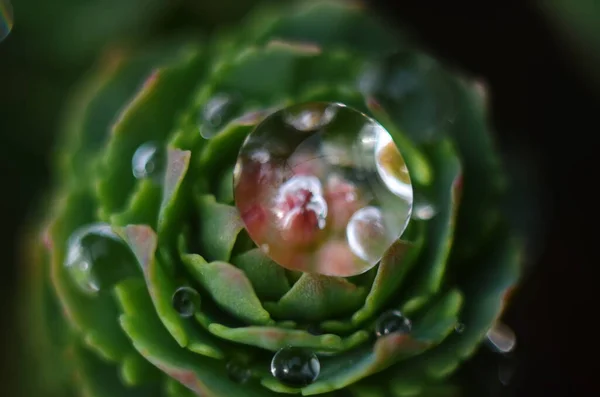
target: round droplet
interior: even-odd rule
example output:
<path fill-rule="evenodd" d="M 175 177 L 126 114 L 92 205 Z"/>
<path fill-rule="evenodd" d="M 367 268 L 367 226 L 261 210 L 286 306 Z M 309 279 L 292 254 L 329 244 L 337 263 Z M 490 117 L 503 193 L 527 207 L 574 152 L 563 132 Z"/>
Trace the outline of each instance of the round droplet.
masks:
<path fill-rule="evenodd" d="M 149 178 L 158 182 L 162 180 L 166 163 L 166 157 L 165 152 L 155 143 L 150 142 L 143 144 L 137 149 L 132 158 L 132 166 L 133 174 L 137 179 Z"/>
<path fill-rule="evenodd" d="M 251 371 L 247 366 L 240 362 L 236 360 L 232 360 L 227 363 L 226 368 L 229 378 L 233 381 L 237 383 L 244 384 L 250 380 L 251 376 Z"/>
<path fill-rule="evenodd" d="M 465 330 L 466 329 L 466 325 L 464 323 L 460 322 L 455 325 L 455 332 L 462 334 Z"/>
<path fill-rule="evenodd" d="M 509 353 L 515 348 L 516 344 L 516 336 L 511 328 L 501 323 L 497 323 L 488 331 L 487 336 L 488 342 L 492 349 L 500 353 Z"/>
<path fill-rule="evenodd" d="M 338 103 L 319 103 L 296 105 L 274 112 L 262 121 L 247 137 L 240 151 L 234 174 L 234 191 L 235 201 L 250 237 L 260 247 L 265 245 L 269 247 L 268 256 L 282 266 L 291 270 L 346 277 L 364 273 L 377 264 L 387 250 L 404 232 L 412 212 L 413 190 L 407 167 L 389 132 L 373 119 L 358 111 Z"/>
<path fill-rule="evenodd" d="M 200 296 L 198 292 L 194 289 L 190 287 L 184 286 L 176 290 L 172 297 L 172 304 L 174 308 L 179 314 L 182 317 L 187 318 L 193 316 L 195 312 L 199 309 L 200 305 Z"/>
<path fill-rule="evenodd" d="M 12 30 L 14 22 L 14 17 L 12 4 L 11 4 L 10 0 L 0 0 L 0 42 L 8 36 Z"/>
<path fill-rule="evenodd" d="M 398 310 L 391 310 L 384 313 L 378 318 L 375 328 L 376 337 L 381 337 L 393 333 L 399 333 L 406 334 L 410 333 L 412 328 L 412 324 L 410 320 L 406 317 Z"/>
<path fill-rule="evenodd" d="M 271 374 L 282 383 L 289 386 L 298 388 L 306 386 L 314 382 L 320 374 L 320 361 L 314 352 L 306 349 L 294 347 L 288 347 L 280 350 L 274 355 L 271 364 Z"/>
<path fill-rule="evenodd" d="M 404 51 L 392 55 L 374 64 L 369 65 L 361 76 L 358 83 L 359 88 L 364 95 L 375 100 L 401 128 L 404 132 L 417 142 L 432 140 L 450 126 L 456 114 L 456 104 L 449 74 L 432 58 L 424 54 L 411 51 Z"/>
<path fill-rule="evenodd" d="M 428 200 L 420 195 L 415 195 L 414 199 L 412 215 L 411 218 L 417 220 L 429 220 L 433 218 L 437 213 L 437 211 L 433 204 Z"/>
<path fill-rule="evenodd" d="M 119 236 L 113 232 L 109 224 L 98 223 L 84 226 L 76 230 L 71 236 L 68 241 L 65 265 L 74 283 L 84 292 L 88 294 L 95 294 L 103 290 L 108 289 L 121 280 L 129 277 L 139 275 L 139 271 L 136 260 L 130 250 Z"/>
<path fill-rule="evenodd" d="M 229 122 L 240 113 L 242 106 L 242 102 L 240 96 L 236 94 L 224 93 L 219 93 L 209 99 L 202 109 L 200 117 L 200 123 L 199 130 L 202 137 L 206 139 L 209 139 L 213 137 Z"/>

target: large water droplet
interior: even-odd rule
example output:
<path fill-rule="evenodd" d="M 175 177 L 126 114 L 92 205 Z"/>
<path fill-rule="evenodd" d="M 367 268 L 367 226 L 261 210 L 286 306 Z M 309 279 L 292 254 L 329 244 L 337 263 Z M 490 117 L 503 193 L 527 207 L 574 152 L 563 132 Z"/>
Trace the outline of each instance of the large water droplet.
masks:
<path fill-rule="evenodd" d="M 202 109 L 200 116 L 200 123 L 199 130 L 202 137 L 206 139 L 209 139 L 215 136 L 220 130 L 223 127 L 235 117 L 239 114 L 242 108 L 242 102 L 240 97 L 238 94 L 226 93 L 219 93 L 209 99 Z"/>
<path fill-rule="evenodd" d="M 350 276 L 363 273 L 376 265 L 387 250 L 405 231 L 412 209 L 412 185 L 405 162 L 390 135 L 379 123 L 354 109 L 335 103 L 310 103 L 292 106 L 275 112 L 262 121 L 247 138 L 240 151 L 234 174 L 234 189 L 235 201 L 250 236 L 257 245 L 269 247 L 269 256 L 282 266 L 292 270 L 318 273 L 333 276 Z"/>
<path fill-rule="evenodd" d="M 376 323 L 375 332 L 378 337 L 384 336 L 393 333 L 400 333 L 407 334 L 411 332 L 412 326 L 412 322 L 399 311 L 397 310 L 390 310 L 381 314 Z"/>
<path fill-rule="evenodd" d="M 369 65 L 361 76 L 358 84 L 361 91 L 365 95 L 375 99 L 378 104 L 383 107 L 404 132 L 417 142 L 427 141 L 433 139 L 451 125 L 456 113 L 456 107 L 454 94 L 448 73 L 433 59 L 426 55 L 412 51 L 406 51 L 397 53 L 384 59 L 377 63 Z"/>
<path fill-rule="evenodd" d="M 8 36 L 12 30 L 14 22 L 14 17 L 12 4 L 11 4 L 10 0 L 0 0 L 0 42 Z"/>
<path fill-rule="evenodd" d="M 112 231 L 110 225 L 99 223 L 81 227 L 72 234 L 68 241 L 65 265 L 73 281 L 84 293 L 94 294 L 107 289 L 123 279 L 140 274 L 137 262 L 132 253 L 121 238 Z"/>
<path fill-rule="evenodd" d="M 149 142 L 139 146 L 132 158 L 132 168 L 133 174 L 137 179 L 149 178 L 157 182 L 161 182 L 163 177 L 164 172 L 166 165 L 166 153 L 159 145 L 153 142 Z"/>
<path fill-rule="evenodd" d="M 320 361 L 314 352 L 306 349 L 294 347 L 288 347 L 280 350 L 274 355 L 271 364 L 271 371 L 272 375 L 285 385 L 298 388 L 306 386 L 314 382 L 320 374 Z"/>
<path fill-rule="evenodd" d="M 237 383 L 243 384 L 247 383 L 250 379 L 252 374 L 250 369 L 242 363 L 236 360 L 232 360 L 227 363 L 226 368 L 228 375 L 230 379 Z"/>
<path fill-rule="evenodd" d="M 190 287 L 184 286 L 176 290 L 172 297 L 172 304 L 174 308 L 179 314 L 182 317 L 187 318 L 193 316 L 196 311 L 200 308 L 200 296 L 198 292 L 194 289 Z"/>
<path fill-rule="evenodd" d="M 506 325 L 502 323 L 497 323 L 488 331 L 487 336 L 488 342 L 492 349 L 500 353 L 509 353 L 515 348 L 516 344 L 516 336 L 511 328 Z"/>

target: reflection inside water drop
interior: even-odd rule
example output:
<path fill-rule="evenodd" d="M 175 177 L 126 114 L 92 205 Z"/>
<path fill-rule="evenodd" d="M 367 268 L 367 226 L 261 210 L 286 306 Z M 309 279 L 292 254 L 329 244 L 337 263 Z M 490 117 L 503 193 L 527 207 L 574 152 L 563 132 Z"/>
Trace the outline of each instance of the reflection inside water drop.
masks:
<path fill-rule="evenodd" d="M 185 318 L 193 316 L 200 307 L 200 296 L 198 292 L 194 289 L 190 287 L 184 286 L 177 289 L 174 293 L 172 299 L 172 304 L 174 309 L 178 312 L 180 316 Z"/>
<path fill-rule="evenodd" d="M 307 349 L 294 347 L 288 347 L 280 350 L 273 356 L 271 363 L 271 371 L 272 375 L 285 385 L 297 388 L 306 386 L 312 383 L 318 378 L 320 371 L 320 362 L 315 353 Z"/>
<path fill-rule="evenodd" d="M 230 93 L 218 93 L 208 100 L 202 109 L 200 114 L 199 127 L 200 134 L 203 138 L 208 139 L 212 138 L 229 122 L 240 113 L 242 106 L 242 102 L 240 97 L 238 94 Z"/>
<path fill-rule="evenodd" d="M 377 320 L 375 328 L 375 333 L 377 337 L 381 337 L 393 333 L 398 333 L 407 334 L 411 332 L 412 328 L 412 322 L 399 311 L 397 310 L 390 310 L 381 314 Z"/>
<path fill-rule="evenodd" d="M 134 177 L 139 179 L 149 178 L 159 183 L 162 179 L 166 164 L 166 154 L 162 148 L 157 144 L 153 142 L 147 142 L 149 143 L 142 144 L 135 152 L 132 159 L 132 169 Z"/>
<path fill-rule="evenodd" d="M 125 243 L 112 229 L 109 224 L 97 223 L 84 226 L 76 230 L 68 240 L 66 257 L 64 264 L 73 282 L 84 292 L 92 295 L 110 288 L 119 281 L 125 278 L 138 275 L 139 271 L 136 260 Z"/>
<path fill-rule="evenodd" d="M 12 30 L 14 22 L 14 17 L 12 4 L 11 4 L 10 0 L 0 0 L 0 42 L 5 39 L 9 35 Z"/>
<path fill-rule="evenodd" d="M 365 272 L 376 264 L 395 240 L 401 236 L 407 225 L 412 208 L 412 187 L 406 164 L 388 132 L 376 121 L 357 111 L 337 103 L 311 103 L 292 106 L 273 113 L 257 126 L 246 139 L 240 151 L 234 174 L 234 191 L 235 201 L 250 236 L 258 246 L 269 245 L 269 257 L 287 269 L 336 276 L 350 276 Z"/>

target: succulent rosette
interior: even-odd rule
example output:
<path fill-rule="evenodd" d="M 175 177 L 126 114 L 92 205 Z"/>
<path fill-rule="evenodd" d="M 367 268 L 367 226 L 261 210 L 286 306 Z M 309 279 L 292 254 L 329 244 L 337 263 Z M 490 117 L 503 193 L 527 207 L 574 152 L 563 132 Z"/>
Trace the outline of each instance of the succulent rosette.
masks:
<path fill-rule="evenodd" d="M 502 315 L 507 294 L 519 279 L 520 244 L 501 213 L 506 184 L 488 127 L 485 92 L 481 84 L 447 69 L 358 5 L 344 2 L 319 1 L 260 9 L 243 22 L 208 40 L 168 41 L 135 52 L 111 51 L 73 99 L 58 152 L 56 187 L 42 232 L 35 238 L 27 296 L 28 329 L 35 331 L 35 354 L 46 377 L 44 389 L 71 390 L 85 396 L 274 396 L 288 394 L 340 396 L 456 396 L 464 390 L 453 374 L 473 355 Z"/>

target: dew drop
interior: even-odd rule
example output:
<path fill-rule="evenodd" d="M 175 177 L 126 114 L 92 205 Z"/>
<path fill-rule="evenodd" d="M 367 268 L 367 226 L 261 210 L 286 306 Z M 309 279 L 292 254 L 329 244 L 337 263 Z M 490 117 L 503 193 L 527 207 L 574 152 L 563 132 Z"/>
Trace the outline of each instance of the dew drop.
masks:
<path fill-rule="evenodd" d="M 511 328 L 506 325 L 501 323 L 496 323 L 487 333 L 487 339 L 491 348 L 497 352 L 505 354 L 513 351 L 516 345 L 516 336 Z"/>
<path fill-rule="evenodd" d="M 71 278 L 78 287 L 87 294 L 94 295 L 113 286 L 123 279 L 140 274 L 136 260 L 124 241 L 112 230 L 109 224 L 97 223 L 84 226 L 76 230 L 70 237 L 67 244 L 67 252 L 64 264 Z"/>
<path fill-rule="evenodd" d="M 290 270 L 345 277 L 364 273 L 377 264 L 389 247 L 402 235 L 409 221 L 413 203 L 413 190 L 408 170 L 400 152 L 387 131 L 373 119 L 343 104 L 319 102 L 295 105 L 272 113 L 249 134 L 241 148 L 234 172 L 234 197 L 248 233 L 257 246 L 269 245 L 269 256 L 277 263 Z"/>
<path fill-rule="evenodd" d="M 466 325 L 464 323 L 460 322 L 455 325 L 455 332 L 462 334 L 465 330 L 466 329 Z"/>
<path fill-rule="evenodd" d="M 271 363 L 271 374 L 282 383 L 288 386 L 298 388 L 306 386 L 312 383 L 318 378 L 320 371 L 320 361 L 314 352 L 306 349 L 294 347 L 286 347 L 278 351 L 273 357 Z"/>
<path fill-rule="evenodd" d="M 432 58 L 424 54 L 411 51 L 404 51 L 392 55 L 368 66 L 359 78 L 358 85 L 360 91 L 366 96 L 374 99 L 411 139 L 417 142 L 423 142 L 432 140 L 450 126 L 455 117 L 456 109 L 454 94 L 448 73 Z"/>
<path fill-rule="evenodd" d="M 10 0 L 0 0 L 0 42 L 4 40 L 9 35 L 12 30 L 14 23 L 14 19 L 13 8 Z"/>
<path fill-rule="evenodd" d="M 184 286 L 178 288 L 174 293 L 172 297 L 172 304 L 174 309 L 178 312 L 181 317 L 188 318 L 194 315 L 200 306 L 200 296 L 198 292 L 194 289 L 190 287 Z"/>
<path fill-rule="evenodd" d="M 393 333 L 399 333 L 406 334 L 410 333 L 412 326 L 412 322 L 399 311 L 397 310 L 390 310 L 381 314 L 376 323 L 375 329 L 375 333 L 377 337 L 381 337 Z"/>
<path fill-rule="evenodd" d="M 433 204 L 427 200 L 421 197 L 415 197 L 413 207 L 411 218 L 417 220 L 430 220 L 437 215 L 437 211 Z"/>
<path fill-rule="evenodd" d="M 134 177 L 140 179 L 149 178 L 157 182 L 161 182 L 164 175 L 164 171 L 166 166 L 166 154 L 155 142 L 149 142 L 141 145 L 135 152 L 132 159 L 132 168 Z"/>
<path fill-rule="evenodd" d="M 226 370 L 229 378 L 233 381 L 240 384 L 245 384 L 250 380 L 252 373 L 248 367 L 242 363 L 236 360 L 230 360 L 226 365 Z"/>
<path fill-rule="evenodd" d="M 201 111 L 200 116 L 200 123 L 199 130 L 202 137 L 206 139 L 211 139 L 229 122 L 235 118 L 240 113 L 242 106 L 242 102 L 240 96 L 236 94 L 226 93 L 219 93 L 208 100 Z"/>

